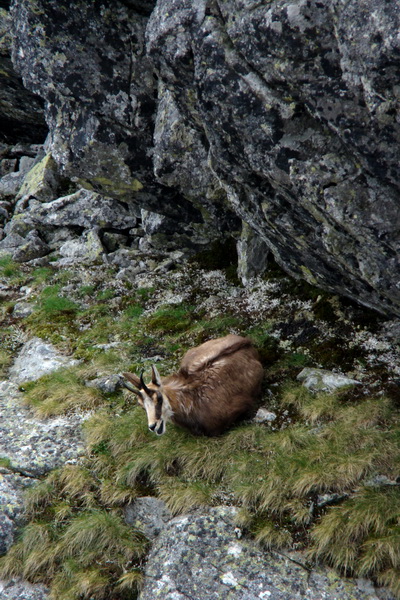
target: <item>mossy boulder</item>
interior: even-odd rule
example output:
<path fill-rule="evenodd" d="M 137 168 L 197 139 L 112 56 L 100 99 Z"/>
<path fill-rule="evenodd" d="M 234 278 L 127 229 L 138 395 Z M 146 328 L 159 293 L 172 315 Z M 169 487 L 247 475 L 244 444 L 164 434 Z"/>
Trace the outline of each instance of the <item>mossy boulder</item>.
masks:
<path fill-rule="evenodd" d="M 60 182 L 60 179 L 57 165 L 51 154 L 47 154 L 44 158 L 34 165 L 26 175 L 18 193 L 18 197 L 26 199 L 33 198 L 45 202 L 53 199 L 57 193 L 57 189 Z"/>

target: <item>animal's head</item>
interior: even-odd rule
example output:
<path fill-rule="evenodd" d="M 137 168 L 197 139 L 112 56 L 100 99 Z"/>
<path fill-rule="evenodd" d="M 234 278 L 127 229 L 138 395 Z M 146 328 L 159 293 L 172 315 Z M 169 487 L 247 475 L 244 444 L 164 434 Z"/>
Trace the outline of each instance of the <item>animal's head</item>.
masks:
<path fill-rule="evenodd" d="M 155 366 L 152 366 L 152 381 L 147 386 L 143 379 L 143 370 L 139 378 L 137 375 L 129 373 L 123 373 L 124 378 L 127 380 L 124 384 L 128 389 L 137 395 L 139 404 L 145 409 L 147 416 L 149 429 L 159 435 L 165 433 L 166 427 L 166 423 L 172 413 L 169 401 L 163 389 L 160 376 Z"/>

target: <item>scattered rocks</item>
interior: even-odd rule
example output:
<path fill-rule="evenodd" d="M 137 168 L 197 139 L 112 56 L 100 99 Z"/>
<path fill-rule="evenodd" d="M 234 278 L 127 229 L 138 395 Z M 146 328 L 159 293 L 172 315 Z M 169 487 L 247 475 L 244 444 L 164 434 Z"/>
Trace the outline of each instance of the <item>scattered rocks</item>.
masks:
<path fill-rule="evenodd" d="M 305 387 L 313 391 L 326 392 L 331 392 L 342 387 L 347 386 L 361 385 L 361 382 L 350 378 L 342 374 L 329 371 L 328 370 L 312 368 L 305 368 L 298 374 L 297 379 L 302 382 Z"/>

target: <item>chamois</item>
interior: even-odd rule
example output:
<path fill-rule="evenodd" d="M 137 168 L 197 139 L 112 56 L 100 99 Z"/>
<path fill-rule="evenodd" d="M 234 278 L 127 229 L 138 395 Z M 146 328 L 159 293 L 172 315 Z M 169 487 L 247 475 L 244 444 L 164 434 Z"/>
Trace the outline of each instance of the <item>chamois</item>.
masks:
<path fill-rule="evenodd" d="M 138 402 L 146 410 L 149 429 L 159 435 L 165 433 L 167 420 L 187 429 L 195 435 L 215 436 L 220 434 L 241 418 L 246 418 L 255 412 L 256 402 L 261 393 L 261 384 L 263 377 L 263 369 L 256 352 L 249 339 L 230 334 L 224 337 L 208 341 L 195 348 L 191 349 L 184 355 L 178 372 L 167 377 L 161 378 L 156 367 L 152 365 L 152 382 L 146 385 L 143 379 L 143 370 L 140 376 L 129 373 L 123 373 L 125 380 L 124 385 L 138 396 Z"/>

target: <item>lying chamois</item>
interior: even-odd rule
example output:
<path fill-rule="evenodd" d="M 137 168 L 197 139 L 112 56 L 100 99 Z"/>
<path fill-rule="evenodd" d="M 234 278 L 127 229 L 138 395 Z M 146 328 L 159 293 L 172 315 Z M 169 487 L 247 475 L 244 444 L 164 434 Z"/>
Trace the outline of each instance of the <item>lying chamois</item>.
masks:
<path fill-rule="evenodd" d="M 139 378 L 136 374 L 123 373 L 126 381 L 124 385 L 138 396 L 139 403 L 146 410 L 149 429 L 162 436 L 166 429 L 166 423 L 169 419 L 175 424 L 185 427 L 194 434 L 212 436 L 220 434 L 238 420 L 250 416 L 254 411 L 256 401 L 260 395 L 263 370 L 259 360 L 257 351 L 253 348 L 250 339 L 231 334 L 225 337 L 209 341 L 187 352 L 182 359 L 179 371 L 165 378 L 161 378 L 155 366 L 152 366 L 152 382 L 146 385 L 143 379 L 143 371 Z"/>

